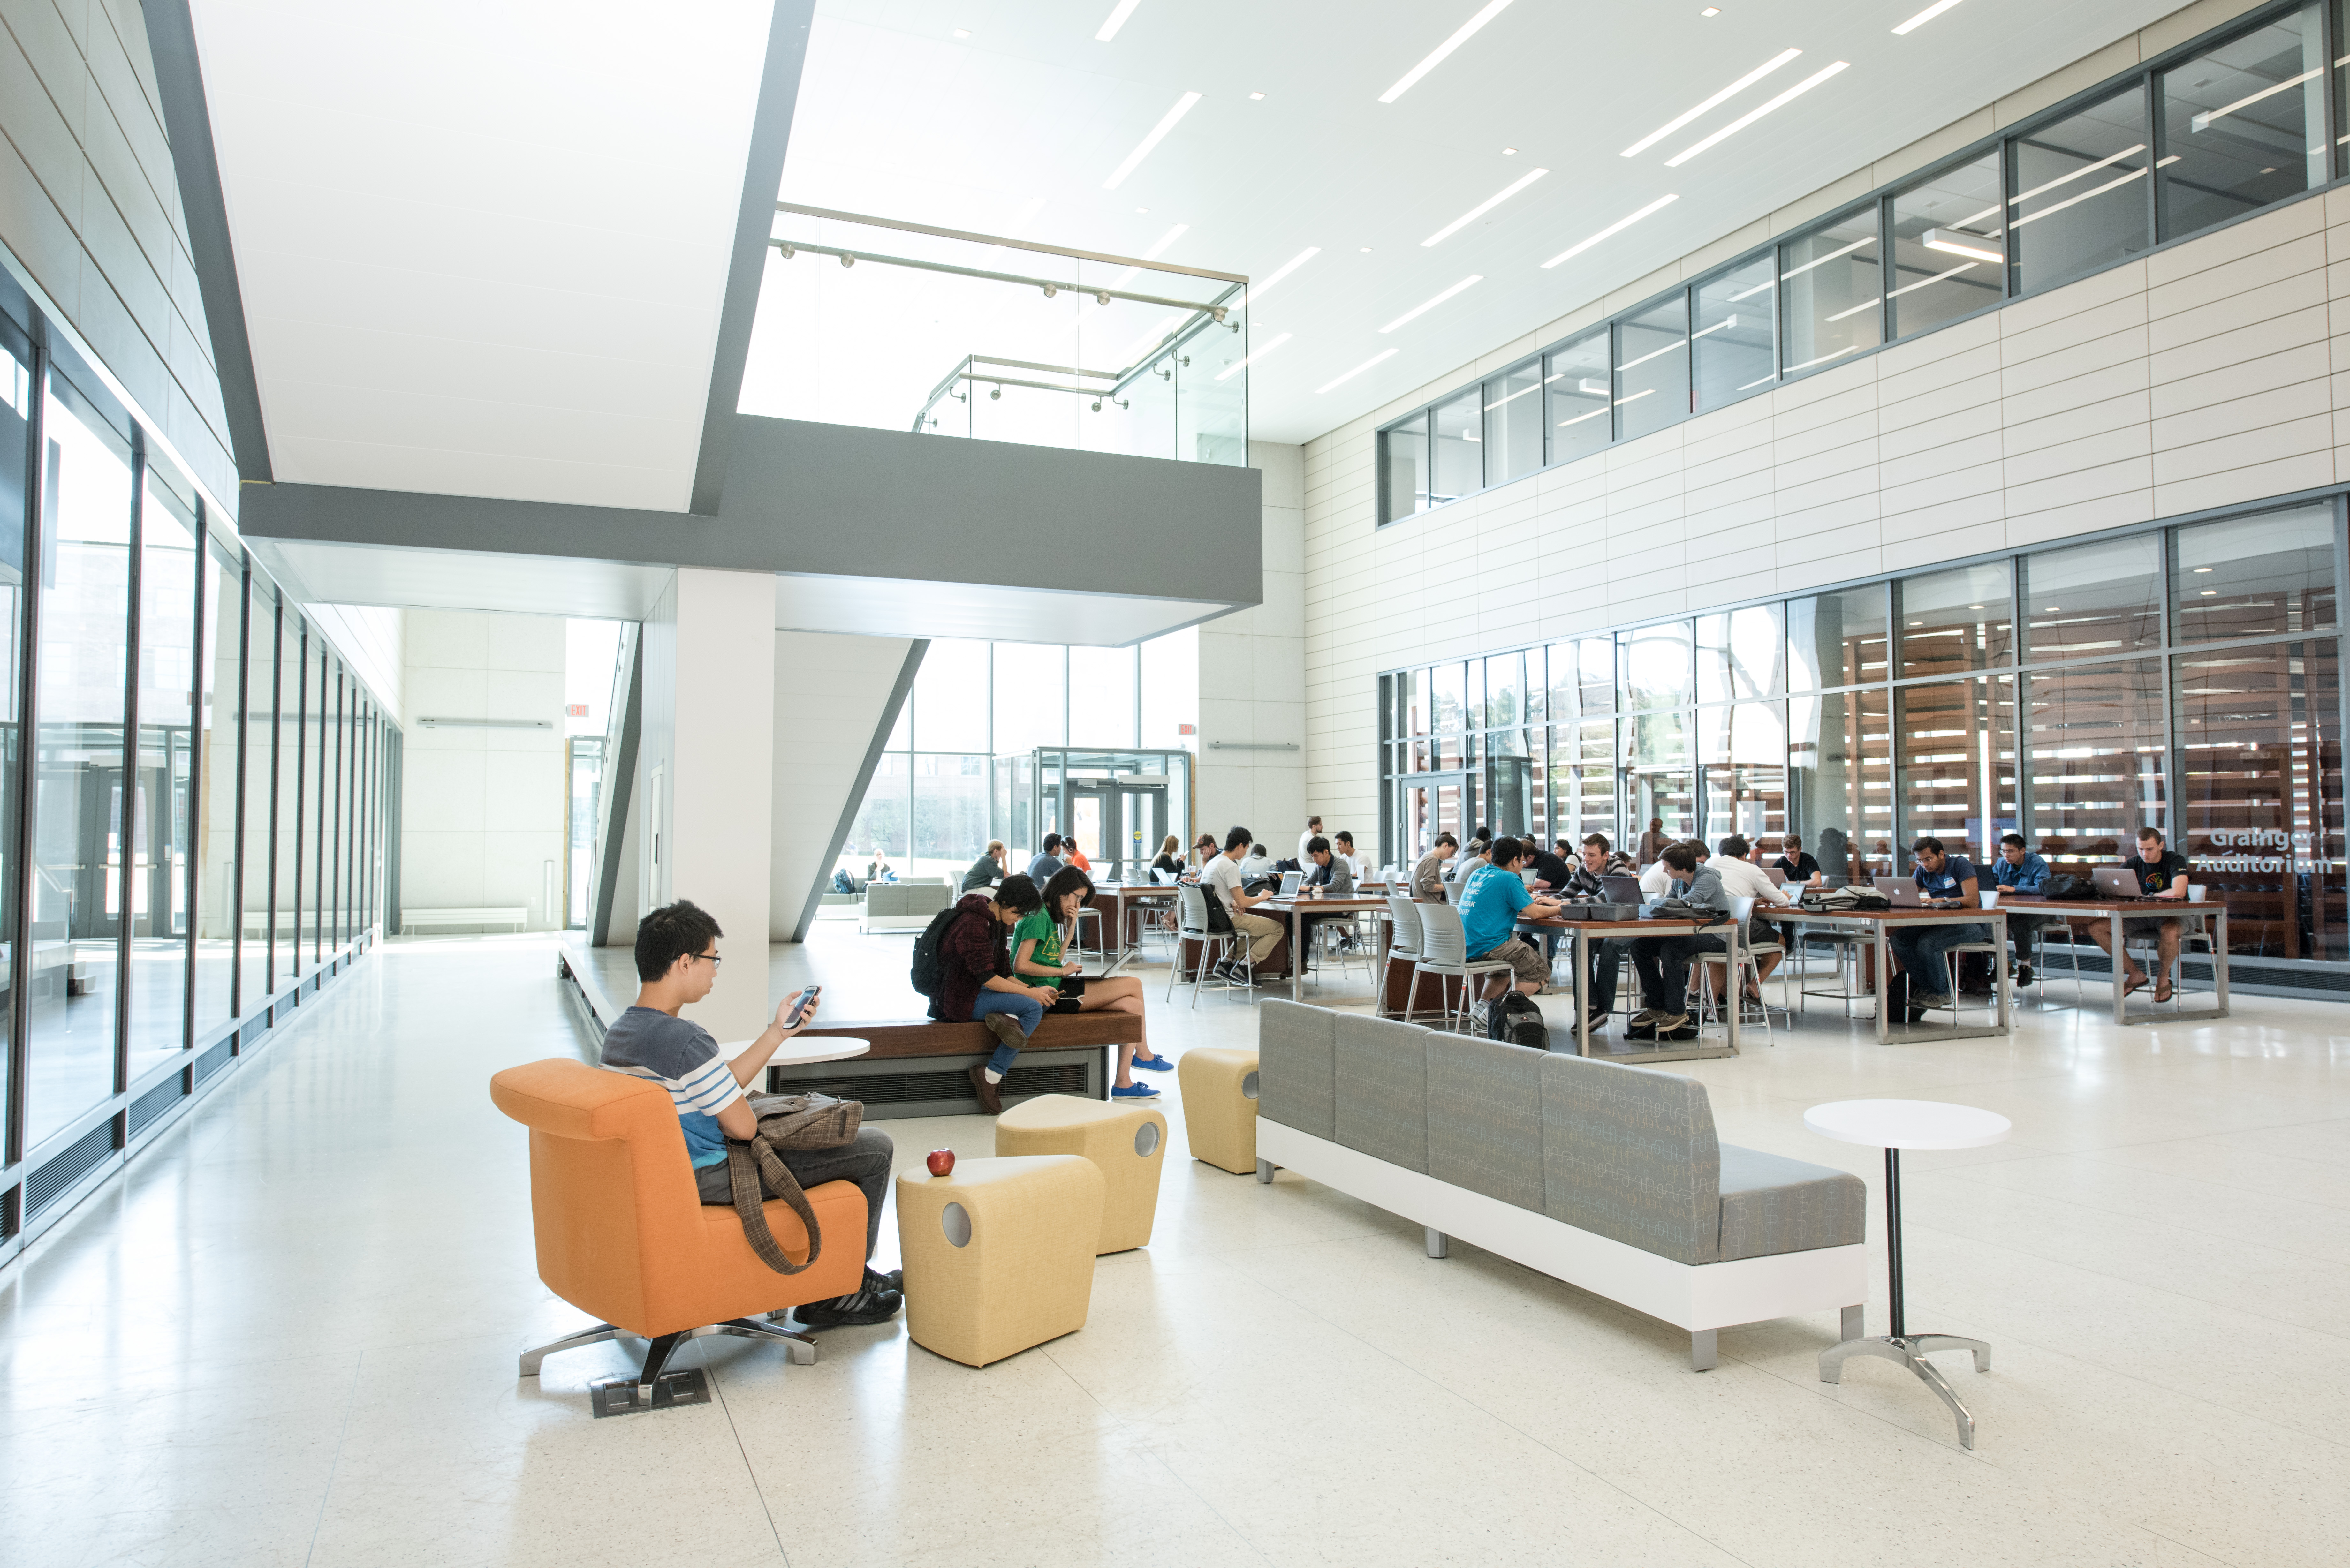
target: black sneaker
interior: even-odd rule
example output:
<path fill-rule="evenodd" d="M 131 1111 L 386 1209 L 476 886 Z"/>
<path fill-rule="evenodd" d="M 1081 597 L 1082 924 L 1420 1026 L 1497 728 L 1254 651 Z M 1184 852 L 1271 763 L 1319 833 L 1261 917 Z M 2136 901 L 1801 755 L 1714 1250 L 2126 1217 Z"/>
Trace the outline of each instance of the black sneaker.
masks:
<path fill-rule="evenodd" d="M 879 1291 L 862 1287 L 857 1292 L 829 1300 L 802 1304 L 795 1309 L 795 1314 L 804 1327 L 811 1330 L 844 1326 L 863 1326 L 882 1324 L 896 1316 L 902 1305 L 902 1294 L 897 1291 Z"/>
<path fill-rule="evenodd" d="M 2015 967 L 2012 984 L 2020 986 L 2033 984 L 2036 974 L 2029 963 L 2020 963 Z"/>
<path fill-rule="evenodd" d="M 902 1293 L 903 1268 L 890 1270 L 886 1274 L 876 1271 L 868 1264 L 863 1274 L 861 1290 L 873 1293 Z"/>

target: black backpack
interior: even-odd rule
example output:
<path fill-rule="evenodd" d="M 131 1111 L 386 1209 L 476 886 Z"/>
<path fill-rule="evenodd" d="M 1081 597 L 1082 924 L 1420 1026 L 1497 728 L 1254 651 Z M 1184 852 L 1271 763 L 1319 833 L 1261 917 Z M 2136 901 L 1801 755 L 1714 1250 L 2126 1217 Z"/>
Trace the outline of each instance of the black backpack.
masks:
<path fill-rule="evenodd" d="M 916 940 L 911 954 L 910 979 L 912 988 L 924 996 L 935 998 L 942 975 L 940 950 L 946 929 L 963 911 L 959 902 L 935 914 Z"/>
<path fill-rule="evenodd" d="M 1513 988 L 1488 1006 L 1488 1036 L 1496 1042 L 1547 1052 L 1550 1039 L 1541 1011 L 1530 997 Z"/>
<path fill-rule="evenodd" d="M 2069 875 L 2052 875 L 2046 881 L 2039 895 L 2043 898 L 2052 900 L 2085 900 L 2096 897 L 2096 889 L 2090 880 Z"/>

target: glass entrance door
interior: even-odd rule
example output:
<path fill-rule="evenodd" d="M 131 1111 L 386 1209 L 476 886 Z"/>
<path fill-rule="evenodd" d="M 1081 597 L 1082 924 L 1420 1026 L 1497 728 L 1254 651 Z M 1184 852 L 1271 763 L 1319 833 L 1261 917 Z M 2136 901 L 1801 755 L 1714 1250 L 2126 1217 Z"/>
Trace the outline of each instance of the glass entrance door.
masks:
<path fill-rule="evenodd" d="M 1068 787 L 1069 825 L 1066 830 L 1092 867 L 1094 881 L 1147 880 L 1147 869 L 1167 831 L 1167 793 L 1164 785 L 1142 784 L 1119 780 L 1101 784 L 1074 783 Z"/>
<path fill-rule="evenodd" d="M 1400 787 L 1399 816 L 1407 850 L 1401 864 L 1413 865 L 1428 852 L 1438 834 L 1450 831 L 1457 840 L 1464 840 L 1476 807 L 1475 791 L 1470 773 L 1417 774 Z"/>

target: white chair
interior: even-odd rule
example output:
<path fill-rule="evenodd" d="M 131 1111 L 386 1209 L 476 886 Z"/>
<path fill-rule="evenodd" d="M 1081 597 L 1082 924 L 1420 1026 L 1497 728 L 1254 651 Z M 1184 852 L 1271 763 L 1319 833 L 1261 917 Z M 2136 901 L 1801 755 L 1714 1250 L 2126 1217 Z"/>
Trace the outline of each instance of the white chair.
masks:
<path fill-rule="evenodd" d="M 1198 961 L 1190 980 L 1193 986 L 1191 1006 L 1195 1010 L 1200 991 L 1215 968 L 1235 958 L 1245 965 L 1248 961 L 1248 943 L 1236 933 L 1210 930 L 1206 892 L 1196 884 L 1179 887 L 1177 947 L 1170 962 L 1170 979 L 1167 1000 L 1170 1000 L 1173 988 L 1183 978 L 1182 944 L 1192 941 L 1200 943 Z M 1232 987 L 1229 980 L 1221 981 L 1228 992 Z"/>
<path fill-rule="evenodd" d="M 1739 944 L 1737 972 L 1734 981 L 1726 978 L 1724 986 L 1735 994 L 1742 1010 L 1744 1002 L 1743 984 L 1752 976 L 1758 989 L 1756 1013 L 1769 1044 L 1776 1045 L 1771 1017 L 1772 1007 L 1762 991 L 1763 979 L 1759 960 L 1764 954 L 1785 955 L 1783 944 L 1775 940 L 1751 943 L 1742 939 Z M 1700 954 L 1704 961 L 1700 1017 L 1718 1021 L 1719 1012 L 1712 977 L 1721 955 Z M 1757 929 L 1751 923 L 1757 898 L 1749 897 L 1732 898 L 1732 921 L 1742 934 Z M 1792 1028 L 1792 1012 L 1784 999 L 1786 983 L 1782 980 L 1783 999 L 1778 1010 Z M 1747 1023 L 1749 1015 L 1742 1010 L 1741 1023 Z"/>
<path fill-rule="evenodd" d="M 1388 961 L 1400 961 L 1417 964 L 1422 954 L 1423 935 L 1419 906 L 1407 897 L 1389 895 L 1387 899 L 1389 913 L 1390 944 L 1387 956 Z M 1388 1013 L 1385 1001 L 1385 975 L 1383 971 L 1379 978 L 1378 1011 L 1382 1016 L 1399 1017 L 1409 1022 L 1414 1016 L 1410 1010 L 1411 995 L 1408 992 L 1405 1009 L 1400 1013 Z"/>
<path fill-rule="evenodd" d="M 1445 1002 L 1445 1028 L 1457 1029 L 1456 1020 L 1471 1021 L 1475 998 L 1471 992 L 1471 982 L 1496 972 L 1510 974 L 1513 968 L 1506 960 L 1470 960 L 1466 954 L 1465 937 L 1458 909 L 1450 905 L 1425 904 L 1418 907 L 1422 927 L 1421 952 L 1414 966 L 1413 985 L 1416 995 L 1418 980 L 1423 974 L 1438 975 Z M 1449 981 L 1458 978 L 1462 981 L 1462 1002 L 1459 1009 L 1454 1009 Z"/>

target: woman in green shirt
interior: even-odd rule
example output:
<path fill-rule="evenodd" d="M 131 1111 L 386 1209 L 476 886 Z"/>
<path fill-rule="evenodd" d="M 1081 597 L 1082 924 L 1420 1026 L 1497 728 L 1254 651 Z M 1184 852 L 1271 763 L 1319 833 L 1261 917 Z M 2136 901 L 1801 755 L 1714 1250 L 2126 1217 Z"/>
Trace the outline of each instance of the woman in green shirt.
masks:
<path fill-rule="evenodd" d="M 1045 888 L 1041 908 L 1020 920 L 1013 932 L 1013 969 L 1015 978 L 1031 984 L 1056 986 L 1061 994 L 1049 1012 L 1119 1011 L 1141 1018 L 1145 1012 L 1141 982 L 1133 977 L 1084 977 L 1081 963 L 1069 961 L 1063 932 L 1095 890 L 1086 872 L 1070 866 L 1051 877 Z M 1154 1055 L 1146 1044 L 1120 1044 L 1113 1099 L 1146 1099 L 1158 1096 L 1155 1087 L 1134 1081 L 1132 1068 L 1159 1071 L 1172 1068 L 1172 1061 Z"/>

